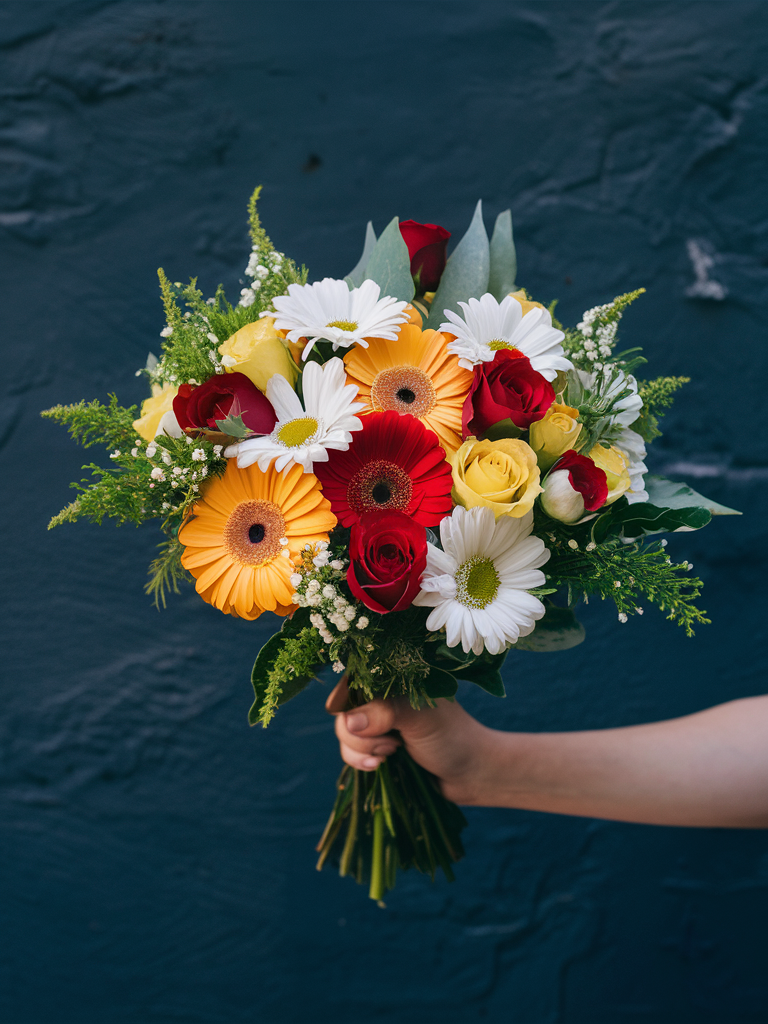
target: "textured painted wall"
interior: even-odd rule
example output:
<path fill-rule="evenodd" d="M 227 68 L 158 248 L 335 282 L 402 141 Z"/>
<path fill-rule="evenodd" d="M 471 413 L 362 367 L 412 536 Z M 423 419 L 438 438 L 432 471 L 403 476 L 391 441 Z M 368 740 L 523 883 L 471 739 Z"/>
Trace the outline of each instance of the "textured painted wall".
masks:
<path fill-rule="evenodd" d="M 768 8 L 762 3 L 131 3 L 74 2 L 0 5 L 4 368 L 0 417 L 4 523 L 2 781 L 1 1019 L 16 1022 L 466 1022 L 758 1022 L 768 1018 L 765 923 L 768 906 L 767 834 L 643 827 L 507 811 L 471 810 L 467 855 L 454 886 L 406 876 L 381 912 L 352 883 L 313 870 L 313 846 L 330 804 L 339 761 L 319 683 L 282 710 L 268 732 L 247 729 L 250 663 L 277 621 L 231 622 L 187 592 L 159 615 L 141 593 L 155 533 L 82 524 L 45 532 L 84 459 L 59 428 L 38 418 L 40 408 L 114 390 L 126 404 L 144 397 L 134 371 L 160 342 L 155 268 L 236 289 L 246 258 L 245 201 L 255 182 L 264 183 L 263 219 L 279 247 L 308 263 L 314 278 L 345 273 L 356 261 L 367 217 L 380 228 L 396 213 L 462 231 L 479 196 L 489 217 L 512 204 L 523 283 L 540 298 L 559 297 L 564 320 L 639 284 L 649 291 L 625 319 L 626 342 L 644 344 L 654 372 L 692 375 L 653 452 L 653 468 L 682 476 L 746 515 L 670 541 L 704 578 L 712 623 L 691 642 L 655 613 L 621 627 L 607 608 L 587 608 L 588 641 L 562 656 L 510 656 L 505 702 L 467 690 L 466 706 L 486 722 L 519 729 L 570 729 L 644 722 L 760 692 L 766 675 L 763 520 L 768 494 L 763 396 L 766 377 Z"/>

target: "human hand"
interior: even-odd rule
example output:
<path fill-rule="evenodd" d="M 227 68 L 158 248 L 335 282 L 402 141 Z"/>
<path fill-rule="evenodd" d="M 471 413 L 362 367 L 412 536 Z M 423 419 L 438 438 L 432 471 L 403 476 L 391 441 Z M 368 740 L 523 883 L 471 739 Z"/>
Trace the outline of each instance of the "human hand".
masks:
<path fill-rule="evenodd" d="M 340 745 L 342 759 L 352 767 L 364 771 L 372 771 L 402 744 L 416 762 L 436 776 L 446 798 L 460 804 L 483 803 L 488 761 L 486 756 L 494 734 L 471 716 L 457 703 L 442 699 L 437 700 L 435 707 L 415 711 L 404 697 L 375 701 L 348 710 L 349 690 L 345 676 L 331 693 L 326 703 L 326 709 L 335 716 L 335 729 Z"/>

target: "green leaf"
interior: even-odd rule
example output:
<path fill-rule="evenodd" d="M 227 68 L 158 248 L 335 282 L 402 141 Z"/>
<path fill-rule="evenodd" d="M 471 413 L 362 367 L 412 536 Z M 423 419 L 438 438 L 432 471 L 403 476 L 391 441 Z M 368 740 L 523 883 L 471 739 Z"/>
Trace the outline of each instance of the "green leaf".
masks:
<path fill-rule="evenodd" d="M 684 483 L 674 482 L 660 476 L 648 475 L 645 479 L 645 487 L 649 495 L 649 502 L 659 507 L 674 509 L 695 507 L 708 510 L 711 515 L 741 515 L 741 512 L 722 505 L 700 494 Z"/>
<path fill-rule="evenodd" d="M 515 290 L 515 283 L 517 271 L 517 259 L 513 236 L 511 210 L 505 210 L 497 216 L 490 244 L 490 269 L 488 287 L 488 291 L 500 302 L 511 292 Z"/>
<path fill-rule="evenodd" d="M 243 422 L 242 417 L 238 415 L 230 415 L 220 420 L 215 420 L 216 425 L 221 432 L 235 438 L 240 439 L 248 437 L 252 432 Z"/>
<path fill-rule="evenodd" d="M 526 637 L 520 637 L 512 649 L 536 652 L 553 652 L 567 650 L 580 644 L 585 638 L 585 630 L 571 609 L 556 606 L 549 601 L 545 601 L 546 611 L 544 617 L 538 621 L 533 632 Z"/>
<path fill-rule="evenodd" d="M 465 653 L 460 645 L 453 647 L 448 647 L 445 642 L 437 644 L 429 644 L 426 649 L 426 657 L 430 664 L 436 664 L 440 667 L 439 662 L 446 661 L 450 663 L 450 671 L 454 671 L 456 665 L 460 665 L 465 666 L 475 661 L 479 657 L 472 652 Z"/>
<path fill-rule="evenodd" d="M 433 666 L 430 670 L 429 674 L 422 685 L 424 691 L 431 699 L 444 698 L 451 698 L 455 696 L 458 688 L 458 684 L 456 678 L 448 671 Z"/>
<path fill-rule="evenodd" d="M 708 524 L 711 519 L 711 514 L 708 509 L 693 507 L 671 508 L 662 508 L 650 503 L 628 503 L 620 498 L 621 505 L 618 501 L 594 521 L 591 536 L 596 543 L 601 543 L 610 536 L 620 536 L 630 539 L 644 535 L 663 532 L 686 531 L 699 529 Z"/>
<path fill-rule="evenodd" d="M 410 260 L 407 246 L 400 231 L 398 218 L 394 217 L 373 247 L 366 265 L 364 279 L 373 280 L 380 286 L 382 296 L 388 295 L 400 301 L 410 302 L 414 295 L 414 286 L 410 271 Z"/>
<path fill-rule="evenodd" d="M 268 675 L 273 666 L 285 640 L 296 636 L 309 622 L 309 610 L 301 607 L 289 618 L 285 619 L 281 631 L 272 636 L 260 650 L 253 667 L 251 679 L 255 696 L 255 700 L 249 711 L 249 725 L 255 725 L 259 720 L 259 714 L 264 701 L 268 683 Z M 278 700 L 278 706 L 285 704 L 303 690 L 314 677 L 314 673 L 296 676 L 283 684 L 282 692 Z"/>
<path fill-rule="evenodd" d="M 478 297 L 488 291 L 490 268 L 490 247 L 482 215 L 482 201 L 478 201 L 473 218 L 467 231 L 448 260 L 431 307 L 430 316 L 425 327 L 437 330 L 445 319 L 444 309 L 459 312 L 459 301 L 467 302 L 470 297 Z"/>
<path fill-rule="evenodd" d="M 486 650 L 481 655 L 476 657 L 468 664 L 455 670 L 457 677 L 475 684 L 495 696 L 503 698 L 506 694 L 500 671 L 502 665 L 507 655 L 507 650 L 495 655 L 490 655 Z"/>
<path fill-rule="evenodd" d="M 350 289 L 359 287 L 365 279 L 365 271 L 377 239 L 372 223 L 369 221 L 367 225 L 363 250 L 362 254 L 358 262 L 352 271 L 344 278 Z"/>

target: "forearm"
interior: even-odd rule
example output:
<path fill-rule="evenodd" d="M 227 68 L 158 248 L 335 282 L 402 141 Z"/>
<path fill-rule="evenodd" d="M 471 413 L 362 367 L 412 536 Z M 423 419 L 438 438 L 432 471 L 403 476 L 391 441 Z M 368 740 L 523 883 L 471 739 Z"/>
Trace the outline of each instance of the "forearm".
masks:
<path fill-rule="evenodd" d="M 482 781 L 470 802 L 488 806 L 500 806 L 652 824 L 757 828 L 768 827 L 768 696 L 733 702 L 676 720 L 625 728 L 571 733 L 531 734 L 488 732 L 486 765 Z"/>

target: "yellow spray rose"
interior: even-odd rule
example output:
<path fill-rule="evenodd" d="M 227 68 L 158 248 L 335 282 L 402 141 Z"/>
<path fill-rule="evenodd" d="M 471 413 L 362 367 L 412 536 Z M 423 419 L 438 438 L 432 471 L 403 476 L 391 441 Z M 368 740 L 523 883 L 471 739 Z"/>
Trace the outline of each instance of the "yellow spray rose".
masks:
<path fill-rule="evenodd" d="M 139 436 L 148 441 L 152 441 L 157 434 L 162 417 L 173 409 L 173 400 L 178 391 L 177 387 L 167 383 L 162 389 L 157 385 L 152 385 L 152 396 L 144 401 L 141 408 L 141 417 L 133 422 L 133 426 Z"/>
<path fill-rule="evenodd" d="M 545 473 L 565 451 L 573 448 L 583 426 L 578 421 L 578 410 L 563 404 L 553 403 L 543 419 L 531 423 L 529 429 L 530 444 L 536 454 L 540 469 Z"/>
<path fill-rule="evenodd" d="M 588 454 L 597 467 L 603 470 L 606 474 L 608 490 L 608 496 L 605 504 L 610 504 L 616 500 L 630 488 L 631 484 L 628 467 L 628 459 L 615 445 L 607 449 L 597 443 Z"/>
<path fill-rule="evenodd" d="M 293 385 L 298 377 L 298 369 L 285 344 L 281 335 L 275 330 L 273 317 L 265 317 L 246 325 L 225 341 L 218 349 L 226 372 L 242 372 L 264 393 L 268 381 L 274 374 L 280 374 Z"/>
<path fill-rule="evenodd" d="M 452 467 L 454 484 L 452 494 L 453 500 L 467 508 L 482 506 L 492 509 L 496 517 L 507 515 L 517 519 L 523 516 L 532 508 L 535 499 L 542 489 L 540 485 L 540 473 L 533 450 L 523 440 L 506 438 L 493 441 L 479 441 L 472 436 L 455 451 L 446 453 L 446 457 Z"/>

